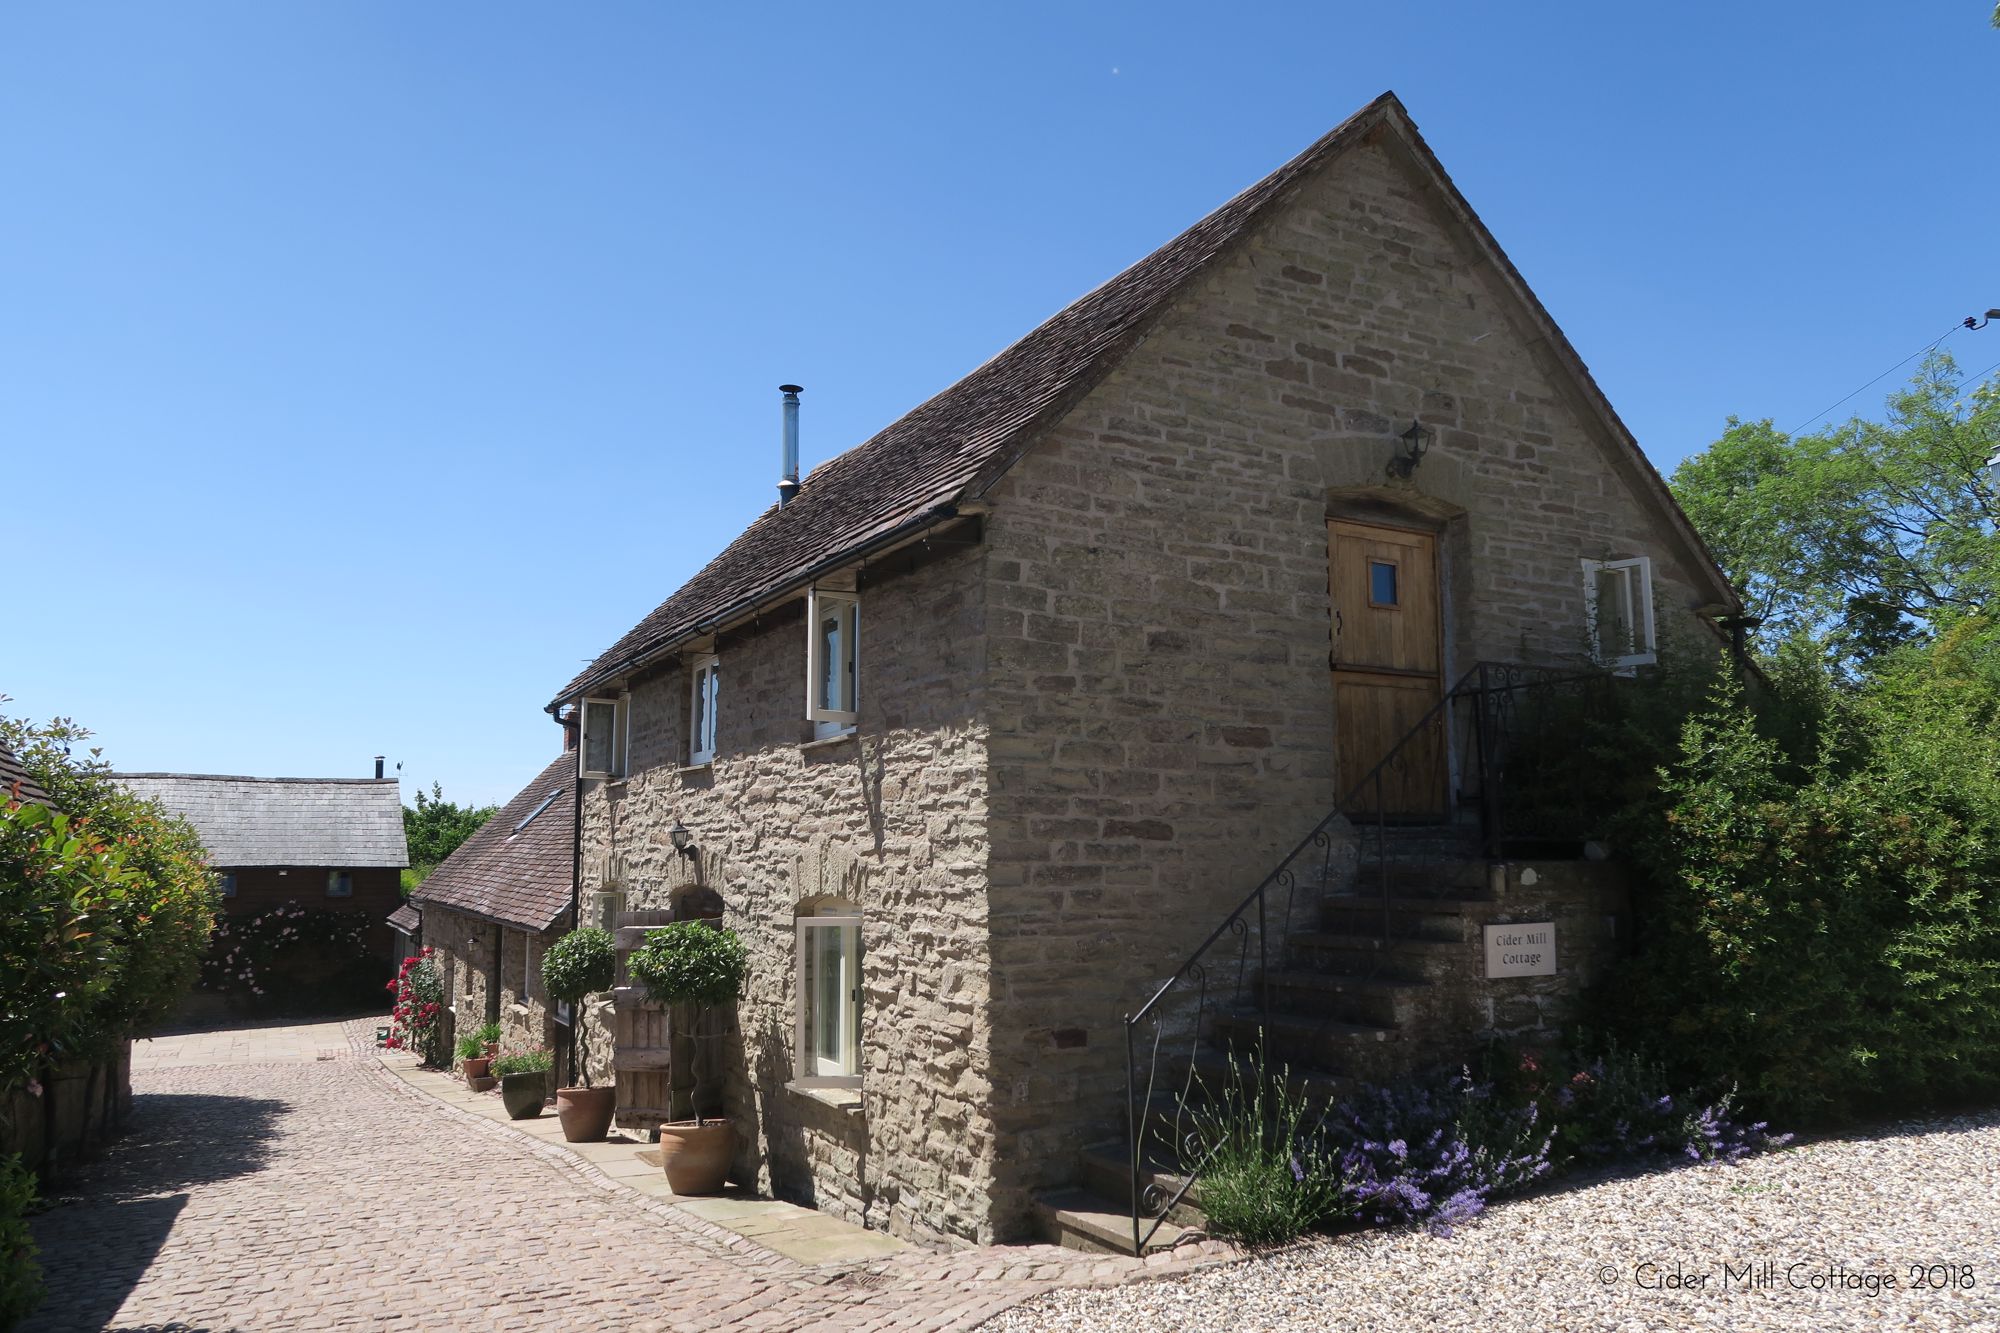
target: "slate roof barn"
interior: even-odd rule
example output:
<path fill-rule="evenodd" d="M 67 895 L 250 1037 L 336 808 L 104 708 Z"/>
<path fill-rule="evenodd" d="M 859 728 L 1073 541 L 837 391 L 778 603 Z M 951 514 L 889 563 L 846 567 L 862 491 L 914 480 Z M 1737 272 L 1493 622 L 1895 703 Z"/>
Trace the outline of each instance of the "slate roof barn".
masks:
<path fill-rule="evenodd" d="M 436 906 L 535 932 L 551 929 L 570 908 L 575 844 L 575 752 L 564 751 L 444 861 L 413 891 L 412 902 L 421 909 Z"/>
<path fill-rule="evenodd" d="M 401 868 L 408 864 L 399 785 L 396 779 L 259 778 L 236 776 L 162 773 L 132 773 L 112 775 L 136 794 L 155 800 L 196 827 L 215 867 L 296 867 Z"/>

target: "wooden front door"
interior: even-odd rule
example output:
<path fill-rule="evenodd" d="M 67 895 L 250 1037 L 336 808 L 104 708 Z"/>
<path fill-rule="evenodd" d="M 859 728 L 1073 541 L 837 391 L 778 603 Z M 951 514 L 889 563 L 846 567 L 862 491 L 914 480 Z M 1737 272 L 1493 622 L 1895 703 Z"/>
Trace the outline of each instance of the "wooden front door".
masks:
<path fill-rule="evenodd" d="M 1355 790 L 1439 701 L 1442 686 L 1441 611 L 1434 535 L 1429 532 L 1335 519 L 1329 521 L 1330 582 L 1333 622 L 1332 665 L 1338 788 L 1350 813 L 1375 813 L 1407 818 L 1440 818 L 1444 814 L 1446 786 L 1444 719 L 1435 716 L 1424 735 L 1404 746 L 1375 780 Z"/>

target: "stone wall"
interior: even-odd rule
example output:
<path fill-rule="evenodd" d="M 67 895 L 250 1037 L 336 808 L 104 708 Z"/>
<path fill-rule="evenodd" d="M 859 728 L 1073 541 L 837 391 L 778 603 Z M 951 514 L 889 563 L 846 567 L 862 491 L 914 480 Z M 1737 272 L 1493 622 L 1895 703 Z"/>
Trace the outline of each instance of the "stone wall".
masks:
<path fill-rule="evenodd" d="M 678 663 L 631 682 L 631 767 L 626 780 L 587 783 L 583 809 L 584 894 L 597 912 L 608 869 L 630 910 L 663 909 L 696 886 L 714 890 L 751 953 L 747 998 L 738 1008 L 731 1110 L 741 1133 L 736 1179 L 852 1220 L 922 1240 L 993 1238 L 985 1197 L 995 1150 L 987 1069 L 986 734 L 976 719 L 983 672 L 984 552 L 962 536 L 938 535 L 927 556 L 897 556 L 861 571 L 860 724 L 851 738 L 813 744 L 804 711 L 806 633 L 799 603 L 779 608 L 716 643 L 721 673 L 717 753 L 711 765 L 686 766 L 689 680 Z M 862 1090 L 859 1099 L 793 1089 L 795 917 L 800 905 L 831 899 L 853 902 L 863 911 Z M 676 854 L 666 833 L 678 819 L 700 849 L 693 861 Z M 591 1044 L 608 1050 L 609 1030 L 598 1026 Z"/>
<path fill-rule="evenodd" d="M 1382 517 L 1433 528 L 1440 534 L 1448 683 L 1478 660 L 1573 662 L 1585 646 L 1582 559 L 1651 555 L 1662 630 L 1692 625 L 1692 608 L 1713 596 L 1658 511 L 1641 497 L 1638 469 L 1578 407 L 1490 269 L 1444 226 L 1435 200 L 1387 146 L 1353 150 L 1230 259 L 1193 286 L 1142 345 L 994 487 L 988 531 L 989 717 L 992 729 L 994 1111 L 1003 1162 L 994 1203 L 999 1234 L 1024 1234 L 1032 1190 L 1069 1179 L 1078 1146 L 1117 1131 L 1125 1085 L 1122 1019 L 1335 802 L 1326 523 L 1330 516 Z M 1410 483 L 1385 477 L 1397 434 L 1418 414 L 1439 436 Z"/>
<path fill-rule="evenodd" d="M 436 950 L 435 960 L 445 985 L 445 1008 L 451 1016 L 451 1040 L 481 1025 L 497 1010 L 504 1048 L 549 1047 L 562 1059 L 567 1046 L 566 1032 L 554 1022 L 549 1002 L 540 984 L 540 957 L 560 932 L 536 933 L 462 913 L 434 902 L 423 901 L 423 944 Z"/>

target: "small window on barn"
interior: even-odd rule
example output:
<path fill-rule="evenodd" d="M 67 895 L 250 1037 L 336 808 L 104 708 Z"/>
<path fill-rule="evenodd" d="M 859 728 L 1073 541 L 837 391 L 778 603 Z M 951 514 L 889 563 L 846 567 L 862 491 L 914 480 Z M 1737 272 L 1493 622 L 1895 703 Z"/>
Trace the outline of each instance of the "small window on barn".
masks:
<path fill-rule="evenodd" d="M 689 765 L 707 764 L 713 760 L 716 747 L 717 711 L 719 704 L 719 658 L 713 654 L 696 660 L 692 665 L 689 722 Z"/>
<path fill-rule="evenodd" d="M 341 898 L 352 897 L 353 879 L 351 872 L 342 870 L 328 871 L 326 893 L 328 897 Z"/>
<path fill-rule="evenodd" d="M 1594 659 L 1601 665 L 1624 670 L 1654 663 L 1657 659 L 1650 559 L 1644 556 L 1601 561 L 1583 560 L 1586 624 Z"/>
<path fill-rule="evenodd" d="M 225 872 L 220 875 L 221 896 L 225 899 L 234 899 L 237 894 L 237 875 L 232 872 Z"/>
<path fill-rule="evenodd" d="M 579 748 L 580 776 L 586 778 L 616 778 L 625 776 L 629 734 L 629 693 L 614 697 L 586 698 L 582 705 L 582 733 Z"/>
<path fill-rule="evenodd" d="M 802 913 L 797 919 L 795 1086 L 829 1088 L 860 1088 L 862 1081 L 859 1048 L 862 916 L 849 905 L 833 905 Z"/>
<path fill-rule="evenodd" d="M 827 592 L 815 589 L 808 593 L 807 715 L 820 737 L 836 736 L 854 727 L 858 718 L 858 667 L 859 601 L 853 594 Z"/>

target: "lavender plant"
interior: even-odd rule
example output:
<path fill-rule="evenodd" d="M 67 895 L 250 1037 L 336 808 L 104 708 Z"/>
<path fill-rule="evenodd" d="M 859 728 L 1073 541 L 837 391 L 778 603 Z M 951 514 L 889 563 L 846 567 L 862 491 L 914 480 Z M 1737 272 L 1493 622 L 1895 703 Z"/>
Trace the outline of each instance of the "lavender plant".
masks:
<path fill-rule="evenodd" d="M 1212 1231 L 1254 1244 L 1279 1243 L 1333 1220 L 1342 1210 L 1342 1182 L 1338 1163 L 1328 1156 L 1319 1123 L 1306 1098 L 1294 1089 L 1282 1067 L 1275 1079 L 1267 1075 L 1262 1047 L 1233 1057 L 1216 1090 L 1207 1089 L 1198 1075 L 1191 1075 L 1192 1088 L 1201 1095 L 1186 1102 L 1191 1131 L 1186 1137 L 1200 1174 L 1200 1203 Z"/>

